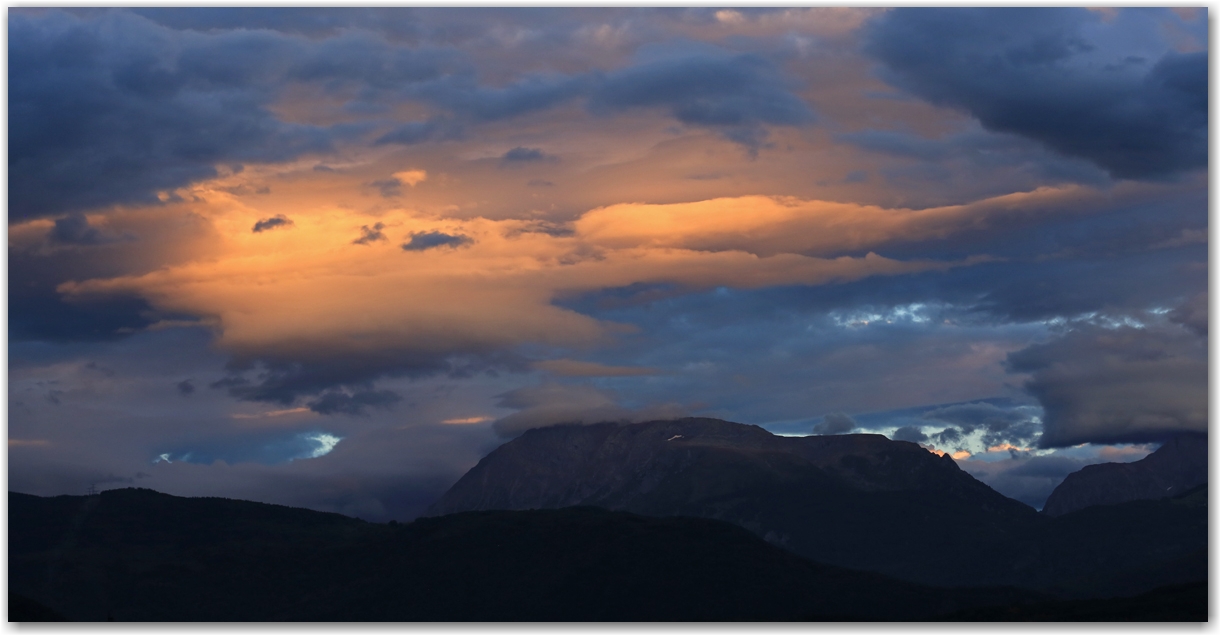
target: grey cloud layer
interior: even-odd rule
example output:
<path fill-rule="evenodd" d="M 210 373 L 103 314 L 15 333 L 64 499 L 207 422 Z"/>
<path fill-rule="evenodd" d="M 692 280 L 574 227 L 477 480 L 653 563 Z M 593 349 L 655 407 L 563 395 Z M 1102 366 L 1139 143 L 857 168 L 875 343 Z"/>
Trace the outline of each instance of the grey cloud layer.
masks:
<path fill-rule="evenodd" d="M 1075 328 L 1063 337 L 1008 355 L 1010 370 L 1032 374 L 1025 388 L 1040 401 L 1046 413 L 1040 445 L 1048 448 L 1069 446 L 1081 443 L 1138 443 L 1163 440 L 1181 432 L 1206 432 L 1208 427 L 1207 340 L 1176 326 L 1122 326 L 1115 328 L 1087 325 Z"/>
<path fill-rule="evenodd" d="M 901 9 L 886 13 L 875 20 L 865 48 L 885 65 L 883 76 L 893 84 L 934 103 L 966 110 L 990 130 L 1009 132 L 1034 139 L 1063 154 L 1088 159 L 1120 178 L 1160 178 L 1207 166 L 1207 52 L 1180 54 L 1168 50 L 1155 60 L 1131 55 L 1129 46 L 1111 52 L 1095 33 L 1103 18 L 1085 9 Z M 1154 20 L 1148 20 L 1148 28 L 1157 28 Z"/>
<path fill-rule="evenodd" d="M 707 47 L 674 51 L 671 56 L 606 73 L 562 74 L 527 73 L 501 88 L 482 85 L 469 58 L 451 48 L 401 48 L 369 32 L 345 30 L 318 41 L 268 30 L 174 31 L 125 11 L 85 12 L 85 17 L 52 10 L 43 14 L 14 13 L 10 26 L 10 116 L 14 124 L 10 141 L 10 218 L 14 220 L 125 203 L 156 203 L 156 193 L 215 175 L 216 164 L 283 161 L 332 149 L 337 141 L 356 139 L 376 123 L 320 126 L 283 122 L 270 108 L 286 84 L 312 82 L 346 101 L 349 112 L 379 114 L 403 99 L 423 101 L 440 110 L 429 120 L 402 124 L 381 135 L 375 143 L 413 143 L 462 137 L 466 126 L 550 108 L 578 97 L 586 97 L 590 111 L 607 114 L 633 108 L 660 108 L 684 124 L 716 129 L 730 139 L 756 148 L 766 136 L 763 125 L 799 125 L 812 121 L 812 113 L 774 63 L 753 55 L 734 55 Z"/>

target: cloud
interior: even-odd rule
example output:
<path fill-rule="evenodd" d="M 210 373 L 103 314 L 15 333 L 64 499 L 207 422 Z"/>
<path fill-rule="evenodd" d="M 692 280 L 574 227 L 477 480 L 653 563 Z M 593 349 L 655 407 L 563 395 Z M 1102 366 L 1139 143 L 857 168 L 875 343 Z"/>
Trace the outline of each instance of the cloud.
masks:
<path fill-rule="evenodd" d="M 463 127 L 449 118 L 441 117 L 435 117 L 425 121 L 410 122 L 396 127 L 377 138 L 374 142 L 375 146 L 391 144 L 414 145 L 430 141 L 446 141 L 459 140 L 465 138 L 465 131 Z"/>
<path fill-rule="evenodd" d="M 402 249 L 408 251 L 420 251 L 440 247 L 451 247 L 455 248 L 464 245 L 470 244 L 474 241 L 468 236 L 457 234 L 452 235 L 437 231 L 425 232 L 412 233 L 410 241 L 402 245 Z"/>
<path fill-rule="evenodd" d="M 893 440 L 914 442 L 917 443 L 923 443 L 928 440 L 927 436 L 922 432 L 921 428 L 914 426 L 906 426 L 897 429 L 890 436 Z"/>
<path fill-rule="evenodd" d="M 712 251 L 737 249 L 763 255 L 794 253 L 813 255 L 837 255 L 905 243 L 946 239 L 960 232 L 1007 231 L 1065 215 L 1081 216 L 1105 209 L 1111 194 L 1080 186 L 1062 186 L 989 198 L 965 204 L 917 209 L 892 209 L 874 206 L 784 197 L 747 196 L 668 204 L 620 204 L 592 209 L 575 222 L 575 229 L 595 243 L 606 246 L 645 245 L 659 247 L 680 247 Z"/>
<path fill-rule="evenodd" d="M 681 294 L 725 285 L 738 288 L 839 283 L 873 276 L 944 270 L 976 262 L 899 261 L 868 253 L 861 257 L 819 258 L 787 253 L 763 257 L 738 250 L 710 251 L 643 244 L 608 244 L 596 231 L 590 236 L 580 223 L 557 230 L 553 225 L 530 220 L 438 219 L 403 210 L 386 210 L 380 223 L 409 231 L 406 252 L 427 251 L 429 257 L 404 268 L 399 250 L 353 249 L 350 236 L 359 227 L 342 211 L 293 208 L 293 238 L 269 250 L 249 233 L 250 225 L 266 217 L 266 206 L 242 210 L 227 203 L 216 208 L 195 207 L 214 218 L 219 236 L 205 256 L 138 274 L 62 282 L 58 289 L 68 301 L 130 297 L 146 299 L 154 312 L 198 320 L 213 331 L 218 348 L 235 357 L 233 384 L 225 386 L 235 398 L 289 405 L 332 388 L 353 392 L 369 391 L 380 377 L 416 377 L 524 370 L 528 364 L 513 350 L 522 345 L 558 346 L 570 350 L 613 341 L 623 329 L 556 304 L 561 297 L 635 284 L 670 284 Z M 634 215 L 612 219 L 615 228 L 632 222 Z M 681 231 L 699 231 L 693 218 Z M 604 214 L 597 230 L 609 227 Z"/>
<path fill-rule="evenodd" d="M 308 403 L 309 409 L 320 414 L 334 414 L 363 415 L 368 408 L 377 408 L 388 409 L 401 400 L 401 396 L 390 390 L 368 390 L 352 393 L 337 391 L 326 391 L 319 398 Z"/>
<path fill-rule="evenodd" d="M 1114 328 L 1090 325 L 1076 327 L 1057 339 L 1009 354 L 1007 363 L 1011 371 L 1031 374 L 1024 388 L 1039 401 L 1045 411 L 1044 430 L 1039 445 L 1046 448 L 1071 446 L 1081 443 L 1140 443 L 1161 440 L 1182 432 L 1206 432 L 1208 419 L 1207 354 L 1206 341 L 1180 327 L 1155 324 L 1143 327 L 1121 326 Z"/>
<path fill-rule="evenodd" d="M 977 402 L 964 404 L 956 404 L 927 411 L 921 415 L 922 419 L 957 425 L 931 436 L 943 442 L 955 441 L 963 435 L 969 435 L 981 428 L 985 431 L 980 440 L 986 448 L 1004 444 L 1023 445 L 1032 442 L 1041 432 L 1041 424 L 1038 407 L 1020 405 L 1009 407 L 1001 407 L 991 403 Z"/>
<path fill-rule="evenodd" d="M 394 173 L 393 178 L 403 184 L 413 187 L 427 179 L 427 172 L 420 169 L 412 169 Z"/>
<path fill-rule="evenodd" d="M 176 383 L 176 387 L 179 393 L 185 396 L 191 394 L 195 392 L 195 388 L 189 379 Z"/>
<path fill-rule="evenodd" d="M 547 154 L 540 149 L 523 147 L 518 146 L 507 151 L 501 158 L 501 165 L 508 165 L 528 163 L 551 162 L 558 160 L 555 156 Z"/>
<path fill-rule="evenodd" d="M 857 423 L 849 416 L 843 413 L 831 413 L 824 416 L 821 422 L 813 426 L 813 433 L 819 435 L 830 435 L 845 434 L 851 431 L 857 427 Z"/>
<path fill-rule="evenodd" d="M 91 225 L 85 215 L 77 213 L 56 219 L 48 237 L 52 242 L 65 245 L 90 246 L 100 245 L 132 239 L 131 235 L 117 236 Z"/>
<path fill-rule="evenodd" d="M 382 196 L 388 198 L 400 196 L 402 192 L 401 187 L 404 185 L 412 187 L 421 182 L 427 180 L 427 173 L 423 170 L 414 169 L 394 173 L 391 178 L 372 181 L 368 185 L 378 188 Z"/>
<path fill-rule="evenodd" d="M 935 104 L 961 109 L 976 117 L 987 129 L 1022 135 L 1065 155 L 1088 159 L 1118 178 L 1158 179 L 1207 166 L 1207 52 L 1177 53 L 1166 42 L 1152 49 L 1147 44 L 1160 27 L 1156 19 L 1135 18 L 1108 23 L 1093 11 L 1064 8 L 927 9 L 901 8 L 876 17 L 867 28 L 865 50 L 884 64 L 882 75 L 887 81 Z M 1140 30 L 1138 45 L 1130 42 Z"/>
<path fill-rule="evenodd" d="M 361 237 L 357 239 L 353 240 L 353 244 L 368 245 L 374 242 L 387 239 L 385 235 L 382 231 L 385 227 L 384 223 L 379 222 L 374 224 L 371 229 L 368 225 L 361 226 Z"/>
<path fill-rule="evenodd" d="M 975 459 L 958 460 L 958 464 L 963 470 L 1004 495 L 1040 509 L 1053 490 L 1069 474 L 1098 461 L 1066 456 L 1022 456 L 993 461 Z"/>
<path fill-rule="evenodd" d="M 274 217 L 262 219 L 255 223 L 252 230 L 255 234 L 274 229 L 290 227 L 294 225 L 293 221 L 280 213 Z"/>
<path fill-rule="evenodd" d="M 592 362 L 564 359 L 538 361 L 532 364 L 533 367 L 558 376 L 581 377 L 615 377 L 653 375 L 658 373 L 658 369 L 630 366 L 613 366 Z"/>
<path fill-rule="evenodd" d="M 115 204 L 157 204 L 156 193 L 215 176 L 219 163 L 284 160 L 331 148 L 331 132 L 321 127 L 280 122 L 266 107 L 273 96 L 267 75 L 271 66 L 290 57 L 299 45 L 285 37 L 257 31 L 220 35 L 178 34 L 127 12 L 109 11 L 89 20 L 56 10 L 33 14 L 14 14 L 9 25 L 9 113 L 14 124 L 9 142 L 9 213 L 12 220 L 93 209 Z M 235 56 L 259 51 L 260 65 L 235 65 Z"/>
<path fill-rule="evenodd" d="M 607 74 L 590 96 L 589 109 L 595 113 L 611 113 L 633 108 L 664 108 L 680 123 L 719 130 L 728 139 L 755 149 L 762 146 L 766 135 L 763 125 L 800 126 L 813 122 L 815 118 L 809 106 L 793 92 L 793 82 L 769 61 L 759 56 L 750 54 L 734 55 L 709 47 L 696 52 L 659 55 L 636 65 Z M 645 50 L 644 55 L 652 58 L 652 52 Z"/>
<path fill-rule="evenodd" d="M 454 418 L 442 420 L 441 423 L 448 425 L 466 425 L 482 423 L 493 420 L 493 417 L 483 416 L 473 416 L 475 417 Z"/>
<path fill-rule="evenodd" d="M 1208 317 L 1209 313 L 1208 302 L 1208 293 L 1204 291 L 1194 296 L 1180 306 L 1171 311 L 1168 315 L 1170 321 L 1184 326 L 1203 338 L 1208 335 Z"/>
<path fill-rule="evenodd" d="M 544 383 L 507 392 L 499 396 L 498 407 L 519 410 L 493 422 L 493 428 L 501 437 L 514 437 L 529 429 L 564 424 L 579 424 L 588 425 L 606 422 L 624 423 L 679 418 L 689 413 L 686 409 L 676 404 L 656 404 L 635 409 L 619 406 L 610 394 L 590 386 Z"/>
<path fill-rule="evenodd" d="M 475 122 L 492 122 L 550 108 L 580 96 L 587 91 L 591 78 L 583 75 L 569 76 L 558 74 L 545 74 L 531 73 L 506 86 L 494 88 L 481 87 L 474 76 L 469 74 L 454 74 L 432 82 L 422 83 L 407 90 L 411 96 L 443 108 L 460 118 Z"/>
<path fill-rule="evenodd" d="M 293 433 L 259 431 L 234 438 L 204 438 L 190 444 L 180 445 L 159 453 L 150 462 L 154 465 L 160 464 L 191 463 L 207 465 L 220 461 L 230 464 L 259 463 L 266 465 L 276 465 L 304 459 L 313 459 L 328 455 L 344 438 L 330 432 L 313 430 Z"/>

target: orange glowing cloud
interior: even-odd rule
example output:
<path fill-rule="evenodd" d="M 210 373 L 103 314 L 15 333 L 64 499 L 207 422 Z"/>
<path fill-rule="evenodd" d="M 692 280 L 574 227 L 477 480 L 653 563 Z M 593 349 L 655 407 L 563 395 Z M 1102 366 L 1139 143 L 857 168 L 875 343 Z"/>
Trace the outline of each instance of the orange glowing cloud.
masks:
<path fill-rule="evenodd" d="M 8 445 L 10 448 L 17 447 L 42 447 L 50 445 L 50 441 L 43 439 L 8 439 Z"/>
<path fill-rule="evenodd" d="M 895 242 L 908 242 L 944 238 L 961 231 L 983 229 L 999 223 L 1030 222 L 1069 209 L 1076 213 L 1091 211 L 1109 199 L 1107 195 L 1085 186 L 1043 187 L 1033 191 L 990 198 L 968 204 L 913 210 L 782 197 L 754 196 L 723 198 L 680 204 L 620 204 L 591 210 L 574 223 L 578 233 L 594 244 L 610 247 L 644 246 L 682 248 L 709 251 L 736 250 L 762 255 L 785 253 L 824 255 L 864 250 Z"/>
<path fill-rule="evenodd" d="M 476 424 L 490 421 L 494 418 L 487 416 L 474 416 L 476 417 L 446 419 L 441 422 L 442 424 L 453 425 L 465 425 Z"/>
<path fill-rule="evenodd" d="M 972 455 L 969 451 L 963 450 L 959 450 L 952 453 L 949 453 L 930 446 L 924 446 L 928 451 L 939 456 L 943 456 L 947 455 L 954 460 L 962 460 L 970 458 Z"/>
<path fill-rule="evenodd" d="M 1013 216 L 1036 216 L 1067 208 L 1090 209 L 1107 196 L 1082 187 L 1045 188 L 951 207 L 911 210 L 779 197 L 751 196 L 662 205 L 622 204 L 593 209 L 569 224 L 567 232 L 539 231 L 538 221 L 523 219 L 455 218 L 402 207 L 380 208 L 376 214 L 359 214 L 340 204 L 318 202 L 291 191 L 269 196 L 250 194 L 252 179 L 293 178 L 300 165 L 230 173 L 176 194 L 191 202 L 190 217 L 208 227 L 189 258 L 164 257 L 165 266 L 126 276 L 69 282 L 58 288 L 69 300 L 97 295 L 135 294 L 163 312 L 194 315 L 216 331 L 218 345 L 229 353 L 310 361 L 341 355 L 427 355 L 502 350 L 526 342 L 576 349 L 602 344 L 623 328 L 554 305 L 563 296 L 641 283 L 668 283 L 692 289 L 823 284 L 968 266 L 989 260 L 982 255 L 955 262 L 891 259 L 866 250 L 889 243 L 941 237 Z M 610 376 L 651 371 L 598 366 L 569 360 L 551 360 L 538 368 L 562 376 Z M 292 222 L 287 230 L 252 232 L 258 220 L 279 215 Z M 403 184 L 417 184 L 429 177 L 423 169 L 394 173 Z M 325 173 L 305 190 L 339 186 Z M 35 233 L 19 224 L 11 230 L 16 237 Z M 378 229 L 376 240 L 360 240 L 374 224 Z M 866 251 L 864 256 L 836 255 L 842 251 Z M 434 240 L 416 245 L 421 234 Z"/>

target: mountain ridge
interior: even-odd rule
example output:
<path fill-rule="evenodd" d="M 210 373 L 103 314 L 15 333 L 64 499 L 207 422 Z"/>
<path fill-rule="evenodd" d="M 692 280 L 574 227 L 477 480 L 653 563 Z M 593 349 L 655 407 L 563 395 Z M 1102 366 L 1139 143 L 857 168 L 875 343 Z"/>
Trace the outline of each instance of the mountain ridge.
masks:
<path fill-rule="evenodd" d="M 1043 514 L 1058 516 L 1095 505 L 1108 505 L 1137 500 L 1149 500 L 1176 496 L 1207 482 L 1208 452 L 1206 435 L 1190 434 L 1176 436 L 1142 459 L 1129 463 L 1105 463 L 1087 466 L 1068 475 L 1052 492 L 1043 507 Z"/>
<path fill-rule="evenodd" d="M 1160 504 L 1147 509 L 1137 501 L 1097 512 L 1090 508 L 1053 518 L 998 493 L 960 469 L 951 458 L 936 455 L 918 445 L 874 435 L 778 437 L 758 427 L 703 417 L 639 423 L 556 426 L 531 430 L 497 448 L 470 470 L 428 510 L 431 515 L 493 509 L 550 509 L 583 504 L 653 516 L 692 516 L 728 521 L 810 560 L 939 586 L 1014 585 L 1086 598 L 1110 593 L 1112 579 L 1125 579 L 1124 592 L 1148 591 L 1128 569 L 1151 566 L 1167 584 L 1197 579 L 1197 550 L 1207 544 L 1206 508 Z M 1146 521 L 1151 508 L 1166 515 L 1164 524 Z M 1128 562 L 1105 550 L 1127 553 Z M 1126 525 L 1130 535 L 1115 532 Z"/>

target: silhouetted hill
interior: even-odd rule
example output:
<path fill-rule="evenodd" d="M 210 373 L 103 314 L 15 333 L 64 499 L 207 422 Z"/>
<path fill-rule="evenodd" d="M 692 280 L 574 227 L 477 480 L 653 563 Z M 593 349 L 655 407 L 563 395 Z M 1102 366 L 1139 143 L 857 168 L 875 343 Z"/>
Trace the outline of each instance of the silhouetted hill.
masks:
<path fill-rule="evenodd" d="M 1046 598 L 1013 589 L 938 589 L 807 561 L 728 523 L 696 518 L 655 518 L 591 508 L 519 512 L 472 512 L 419 520 L 408 525 L 378 525 L 336 515 L 242 501 L 180 498 L 140 489 L 124 489 L 89 497 L 9 495 L 9 589 L 73 620 L 158 621 L 629 621 L 918 619 L 949 612 Z"/>
<path fill-rule="evenodd" d="M 1163 587 L 1136 596 L 1101 599 L 1058 601 L 966 610 L 932 618 L 933 621 L 994 622 L 1008 621 L 1097 622 L 1207 622 L 1208 582 L 1202 581 Z"/>
<path fill-rule="evenodd" d="M 892 441 L 875 434 L 788 438 L 777 437 L 757 427 L 710 419 L 684 419 L 624 425 L 559 426 L 530 430 L 489 454 L 465 475 L 429 511 L 436 514 L 467 510 L 554 508 L 585 504 L 655 516 L 695 516 L 729 521 L 813 561 L 886 574 L 915 582 L 947 586 L 1016 585 L 1079 597 L 1101 597 L 1121 592 L 1138 594 L 1162 583 L 1187 582 L 1206 564 L 1206 508 L 1149 500 L 1050 518 L 996 492 L 959 469 L 951 459 L 937 456 L 912 443 Z"/>
<path fill-rule="evenodd" d="M 7 622 L 61 622 L 68 621 L 61 614 L 29 598 L 13 592 L 10 590 L 8 594 L 8 611 Z"/>
<path fill-rule="evenodd" d="M 1043 508 L 1044 514 L 1057 516 L 1091 506 L 1113 504 L 1136 500 L 1152 500 L 1176 496 L 1199 485 L 1207 483 L 1208 451 L 1206 435 L 1192 434 L 1175 437 L 1141 460 L 1129 463 L 1107 463 L 1087 466 L 1069 475 L 1052 493 Z"/>

